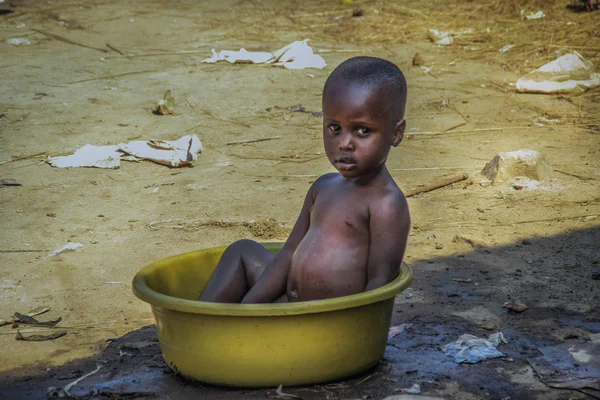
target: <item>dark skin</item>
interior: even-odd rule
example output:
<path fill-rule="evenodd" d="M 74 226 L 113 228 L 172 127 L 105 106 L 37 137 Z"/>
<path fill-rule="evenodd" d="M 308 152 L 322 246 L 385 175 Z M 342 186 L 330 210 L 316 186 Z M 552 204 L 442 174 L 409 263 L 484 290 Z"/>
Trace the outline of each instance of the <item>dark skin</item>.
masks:
<path fill-rule="evenodd" d="M 345 296 L 378 288 L 392 281 L 396 276 L 404 254 L 410 225 L 410 218 L 406 199 L 386 168 L 386 162 L 390 149 L 401 143 L 406 125 L 397 104 L 390 104 L 385 89 L 352 83 L 334 81 L 329 84 L 323 96 L 323 138 L 327 157 L 338 172 L 324 175 L 317 179 L 309 190 L 297 221 L 289 237 L 277 255 L 273 256 L 258 243 L 248 240 L 238 241 L 227 248 L 199 300 L 228 303 L 259 303 L 307 301 Z"/>

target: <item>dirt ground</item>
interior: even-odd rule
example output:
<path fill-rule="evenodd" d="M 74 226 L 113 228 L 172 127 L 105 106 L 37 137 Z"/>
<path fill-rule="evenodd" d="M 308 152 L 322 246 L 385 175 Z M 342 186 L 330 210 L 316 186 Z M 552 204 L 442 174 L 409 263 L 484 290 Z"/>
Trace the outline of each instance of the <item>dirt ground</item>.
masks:
<path fill-rule="evenodd" d="M 464 171 L 474 176 L 499 152 L 526 149 L 539 150 L 554 169 L 552 177 L 536 186 L 503 184 L 496 186 L 463 182 L 409 199 L 413 225 L 405 260 L 414 268 L 413 289 L 399 296 L 393 323 L 412 325 L 392 340 L 381 365 L 366 375 L 337 385 L 289 390 L 307 399 L 380 399 L 419 382 L 425 395 L 456 399 L 577 399 L 597 396 L 600 391 L 555 389 L 545 384 L 536 359 L 545 347 L 594 345 L 589 352 L 600 360 L 599 337 L 600 330 L 600 183 L 600 89 L 577 95 L 517 94 L 513 85 L 520 76 L 574 49 L 600 66 L 599 12 L 572 13 L 561 2 L 428 2 L 356 1 L 349 6 L 336 1 L 206 1 L 83 2 L 14 0 L 0 3 L 0 8 L 15 11 L 0 17 L 0 76 L 0 179 L 13 178 L 23 186 L 0 186 L 0 319 L 41 307 L 51 308 L 40 320 L 63 318 L 58 326 L 69 334 L 48 342 L 15 341 L 16 331 L 10 324 L 0 328 L 0 398 L 45 398 L 47 386 L 60 386 L 93 369 L 99 359 L 111 367 L 76 386 L 81 394 L 103 387 L 151 392 L 160 398 L 265 398 L 275 391 L 239 391 L 191 385 L 164 370 L 153 328 L 150 307 L 133 296 L 130 283 L 135 273 L 150 262 L 171 255 L 248 238 L 264 241 L 283 240 L 298 214 L 306 191 L 317 176 L 333 170 L 321 148 L 320 92 L 327 75 L 344 59 L 358 54 L 385 57 L 400 66 L 408 79 L 407 137 L 390 155 L 388 167 L 402 189 L 415 188 Z M 173 140 L 190 133 L 198 134 L 206 149 L 192 168 L 172 169 L 148 162 L 123 162 L 120 169 L 56 169 L 45 163 L 46 156 L 70 154 L 87 143 L 97 145 L 118 144 L 135 138 Z M 213 49 L 270 51 L 304 38 L 329 64 L 323 69 L 292 70 L 262 65 L 202 64 Z M 465 333 L 483 336 L 502 330 L 510 343 L 502 348 L 508 358 L 459 367 L 439 349 Z M 427 28 L 475 31 L 449 46 L 437 46 L 427 38 Z M 169 88 L 176 100 L 176 115 L 155 116 L 151 109 Z M 123 343 L 151 343 L 124 360 L 117 351 Z M 48 253 L 69 242 L 83 243 L 81 250 L 48 258 Z M 530 306 L 523 314 L 509 314 L 501 305 L 515 300 Z M 518 14 L 521 7 L 528 12 L 545 11 L 544 19 L 527 21 Z M 480 247 L 453 240 L 458 235 L 471 235 L 483 243 Z M 241 146 L 227 143 L 277 136 L 281 138 Z M 30 45 L 13 46 L 7 38 L 28 38 Z M 425 69 L 411 64 L 416 52 L 423 56 Z M 572 363 L 555 370 L 572 372 L 580 367 Z M 515 48 L 501 54 L 499 47 L 515 43 Z M 123 377 L 140 375 L 137 381 L 123 383 Z M 289 109 L 300 104 L 306 112 Z"/>

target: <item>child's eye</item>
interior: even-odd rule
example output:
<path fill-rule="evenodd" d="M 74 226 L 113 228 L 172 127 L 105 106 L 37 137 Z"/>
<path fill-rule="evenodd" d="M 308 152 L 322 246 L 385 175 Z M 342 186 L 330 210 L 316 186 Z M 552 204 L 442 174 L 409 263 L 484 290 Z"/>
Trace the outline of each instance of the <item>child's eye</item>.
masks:
<path fill-rule="evenodd" d="M 339 125 L 335 124 L 332 124 L 328 126 L 329 130 L 335 133 L 337 133 L 341 131 L 341 127 Z"/>
<path fill-rule="evenodd" d="M 359 128 L 357 132 L 358 132 L 359 136 L 367 136 L 371 132 L 370 129 L 366 128 Z"/>

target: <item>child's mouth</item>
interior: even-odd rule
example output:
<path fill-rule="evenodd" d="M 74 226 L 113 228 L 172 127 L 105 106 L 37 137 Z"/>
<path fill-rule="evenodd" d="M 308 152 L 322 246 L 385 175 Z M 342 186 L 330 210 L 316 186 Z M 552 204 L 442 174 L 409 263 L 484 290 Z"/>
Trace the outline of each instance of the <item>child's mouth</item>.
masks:
<path fill-rule="evenodd" d="M 339 170 L 350 170 L 356 168 L 357 164 L 355 160 L 352 157 L 348 156 L 341 156 L 335 163 Z"/>

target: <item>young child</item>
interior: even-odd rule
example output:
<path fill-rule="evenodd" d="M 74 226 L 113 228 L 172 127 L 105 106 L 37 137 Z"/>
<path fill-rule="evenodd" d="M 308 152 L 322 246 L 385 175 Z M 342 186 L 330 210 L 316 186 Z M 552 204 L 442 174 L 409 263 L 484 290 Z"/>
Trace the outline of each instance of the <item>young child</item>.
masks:
<path fill-rule="evenodd" d="M 323 139 L 327 158 L 339 173 L 328 173 L 318 178 L 309 190 L 296 223 L 288 239 L 276 256 L 272 255 L 258 243 L 250 240 L 239 240 L 226 249 L 199 300 L 226 303 L 256 303 L 308 301 L 349 295 L 374 289 L 389 283 L 397 276 L 404 253 L 410 226 L 410 217 L 406 199 L 386 168 L 386 162 L 391 146 L 396 147 L 402 140 L 405 128 L 406 81 L 400 69 L 389 61 L 371 57 L 355 57 L 344 62 L 335 69 L 326 81 L 323 93 Z"/>

